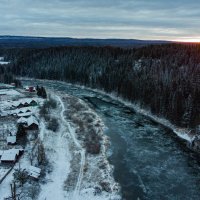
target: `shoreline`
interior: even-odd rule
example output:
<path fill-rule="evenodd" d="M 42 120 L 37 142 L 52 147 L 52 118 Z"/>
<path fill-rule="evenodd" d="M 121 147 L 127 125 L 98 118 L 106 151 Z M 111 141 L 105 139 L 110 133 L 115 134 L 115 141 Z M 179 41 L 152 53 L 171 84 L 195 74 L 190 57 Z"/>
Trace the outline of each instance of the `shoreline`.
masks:
<path fill-rule="evenodd" d="M 77 102 L 75 100 L 87 109 L 82 111 L 81 110 L 76 112 L 77 115 L 82 115 L 82 112 L 94 116 L 94 121 L 90 124 L 101 138 L 102 142 L 101 143 L 101 148 L 99 154 L 95 154 L 87 153 L 87 149 L 82 139 L 78 138 L 80 133 L 79 130 L 80 127 L 67 117 L 65 112 L 63 114 L 71 127 L 74 131 L 75 140 L 80 143 L 80 147 L 84 152 L 84 163 L 80 163 L 80 171 L 77 183 L 74 192 L 75 197 L 89 195 L 95 199 L 98 198 L 107 200 L 113 197 L 113 199 L 120 200 L 121 198 L 120 192 L 121 188 L 119 184 L 114 180 L 113 171 L 114 167 L 109 163 L 107 155 L 108 147 L 110 140 L 104 133 L 105 126 L 102 120 L 95 111 L 94 111 L 81 99 L 69 94 L 61 92 L 56 92 L 55 94 L 61 97 L 66 110 L 64 111 L 71 113 L 70 109 L 74 109 L 69 104 L 68 99 L 72 98 L 73 102 Z M 101 184 L 104 180 L 109 185 L 110 191 L 106 191 Z M 96 187 L 97 188 L 101 189 L 101 193 L 95 195 L 96 191 Z M 100 126 L 97 129 L 95 126 L 96 122 L 98 122 Z M 101 169 L 102 164 L 104 164 L 105 169 Z M 84 135 L 84 131 L 80 134 Z M 94 175 L 98 173 L 97 177 Z M 93 178 L 89 177 L 93 175 Z"/>
<path fill-rule="evenodd" d="M 85 89 L 105 95 L 111 98 L 112 99 L 117 101 L 123 104 L 128 107 L 132 108 L 133 109 L 138 113 L 143 115 L 144 116 L 148 117 L 154 121 L 168 128 L 173 131 L 173 133 L 181 139 L 189 143 L 190 144 L 194 141 L 195 137 L 195 135 L 193 136 L 189 135 L 191 129 L 186 128 L 182 128 L 177 126 L 173 124 L 168 120 L 166 119 L 153 114 L 147 109 L 142 108 L 139 104 L 133 103 L 119 96 L 112 92 L 111 94 L 108 93 L 103 90 L 97 89 L 95 89 L 82 85 L 75 83 L 77 84 L 71 84 L 73 83 L 63 81 L 46 79 L 29 78 L 27 77 L 21 77 L 18 79 L 23 80 L 33 80 L 44 81 L 55 82 L 70 85 Z"/>
<path fill-rule="evenodd" d="M 114 180 L 113 171 L 114 167 L 110 164 L 106 155 L 106 151 L 108 150 L 109 139 L 104 133 L 104 126 L 103 122 L 97 113 L 90 108 L 84 101 L 72 95 L 69 95 L 64 92 L 54 92 L 48 87 L 48 92 L 52 98 L 57 102 L 57 107 L 50 110 L 50 115 L 55 115 L 60 124 L 59 128 L 56 132 L 52 132 L 52 130 L 47 129 L 47 121 L 41 119 L 39 138 L 43 141 L 46 152 L 47 159 L 51 161 L 52 164 L 50 173 L 48 173 L 44 180 L 47 184 L 41 184 L 41 191 L 38 198 L 45 198 L 52 199 L 52 196 L 57 197 L 60 199 L 67 199 L 80 200 L 84 199 L 93 200 L 122 200 L 121 193 L 120 194 L 121 189 L 120 185 Z M 95 132 L 101 137 L 101 145 L 100 152 L 96 154 L 87 153 L 87 149 L 84 143 L 84 138 L 80 139 L 79 128 L 78 124 L 74 123 L 72 119 L 68 118 L 68 115 L 73 117 L 74 108 L 78 103 L 76 115 L 86 117 L 86 122 L 90 116 L 93 116 L 92 121 L 89 125 L 94 128 Z M 108 184 L 104 187 L 100 184 L 104 182 Z M 56 185 L 57 191 L 52 190 Z M 89 128 L 85 130 L 91 133 Z M 100 167 L 104 165 L 104 170 Z M 106 186 L 110 190 L 106 191 Z M 83 136 L 86 133 L 82 132 Z M 75 106 L 71 105 L 72 102 Z M 99 126 L 95 126 L 97 123 Z M 67 182 L 69 178 L 70 182 Z"/>

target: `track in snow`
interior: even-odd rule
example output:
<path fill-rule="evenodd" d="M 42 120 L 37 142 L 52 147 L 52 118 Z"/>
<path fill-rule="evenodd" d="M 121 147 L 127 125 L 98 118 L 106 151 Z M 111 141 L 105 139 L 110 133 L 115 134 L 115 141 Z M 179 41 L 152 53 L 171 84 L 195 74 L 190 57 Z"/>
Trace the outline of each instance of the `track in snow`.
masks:
<path fill-rule="evenodd" d="M 80 189 L 83 176 L 83 172 L 85 163 L 85 150 L 83 149 L 78 141 L 75 136 L 74 131 L 69 123 L 65 118 L 64 113 L 66 111 L 65 106 L 62 100 L 58 95 L 57 97 L 61 105 L 62 109 L 61 114 L 61 118 L 62 120 L 66 125 L 69 131 L 69 133 L 74 142 L 76 146 L 79 150 L 79 152 L 81 156 L 80 169 L 77 182 L 76 185 L 73 195 L 73 199 L 76 199 L 79 194 Z"/>

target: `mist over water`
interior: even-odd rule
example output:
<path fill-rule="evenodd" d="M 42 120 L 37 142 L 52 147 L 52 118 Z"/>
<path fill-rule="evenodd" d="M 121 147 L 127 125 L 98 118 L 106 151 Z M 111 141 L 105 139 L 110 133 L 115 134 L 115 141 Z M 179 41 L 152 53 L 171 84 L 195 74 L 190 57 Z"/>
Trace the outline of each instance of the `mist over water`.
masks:
<path fill-rule="evenodd" d="M 78 88 L 74 86 L 61 83 L 37 81 L 24 81 L 24 85 L 35 84 L 39 84 L 51 89 L 65 92 L 83 99 L 101 116 L 107 128 L 104 133 L 110 137 L 111 143 L 109 154 L 109 159 L 111 164 L 114 165 L 114 177 L 121 185 L 123 198 L 127 200 L 137 200 L 138 198 L 148 200 L 184 200 L 199 200 L 200 194 L 200 168 L 199 157 L 187 149 L 184 143 L 183 145 L 172 131 L 135 112 L 122 104 L 104 95 L 85 89 Z"/>

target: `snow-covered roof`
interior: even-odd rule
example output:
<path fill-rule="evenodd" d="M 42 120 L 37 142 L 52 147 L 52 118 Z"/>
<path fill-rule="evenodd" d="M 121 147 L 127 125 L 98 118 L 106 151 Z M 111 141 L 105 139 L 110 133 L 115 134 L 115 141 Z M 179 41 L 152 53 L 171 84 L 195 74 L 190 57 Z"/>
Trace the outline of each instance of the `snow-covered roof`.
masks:
<path fill-rule="evenodd" d="M 3 150 L 0 150 L 0 156 L 2 156 L 3 152 Z"/>
<path fill-rule="evenodd" d="M 31 166 L 29 167 L 29 171 L 31 171 L 37 173 L 41 173 L 41 169 L 37 167 L 33 166 Z"/>
<path fill-rule="evenodd" d="M 27 123 L 27 118 L 22 117 L 18 119 L 17 122 L 19 124 L 23 123 Z"/>
<path fill-rule="evenodd" d="M 24 108 L 19 108 L 11 111 L 12 114 L 14 114 L 17 113 L 15 114 L 21 113 L 34 112 L 36 111 L 35 107 L 22 107 Z"/>
<path fill-rule="evenodd" d="M 29 175 L 35 178 L 38 178 L 40 176 L 41 170 L 40 168 L 32 166 L 30 166 L 28 170 L 27 170 Z"/>
<path fill-rule="evenodd" d="M 30 112 L 26 112 L 28 113 L 18 113 L 17 116 L 20 117 L 27 117 L 32 115 L 34 113 Z"/>
<path fill-rule="evenodd" d="M 8 136 L 7 139 L 7 143 L 15 144 L 16 142 L 16 136 Z"/>
<path fill-rule="evenodd" d="M 27 121 L 27 125 L 29 126 L 33 124 L 39 125 L 39 124 L 35 117 L 32 116 L 28 118 Z"/>
<path fill-rule="evenodd" d="M 1 161 L 15 161 L 16 160 L 16 156 L 18 156 L 20 151 L 19 149 L 11 149 L 3 151 L 2 158 L 1 156 Z"/>
<path fill-rule="evenodd" d="M 17 120 L 17 123 L 23 123 L 28 125 L 26 126 L 29 126 L 33 124 L 39 125 L 38 121 L 37 120 L 34 116 L 30 116 L 29 118 L 22 117 Z"/>
<path fill-rule="evenodd" d="M 21 99 L 17 101 L 13 102 L 13 104 L 12 105 L 16 107 L 20 105 L 20 104 L 24 105 L 25 104 L 29 104 L 33 101 L 37 103 L 37 100 L 33 98 L 25 98 Z"/>
<path fill-rule="evenodd" d="M 0 116 L 4 117 L 8 116 L 8 112 L 3 112 L 5 111 L 1 112 L 0 111 Z"/>

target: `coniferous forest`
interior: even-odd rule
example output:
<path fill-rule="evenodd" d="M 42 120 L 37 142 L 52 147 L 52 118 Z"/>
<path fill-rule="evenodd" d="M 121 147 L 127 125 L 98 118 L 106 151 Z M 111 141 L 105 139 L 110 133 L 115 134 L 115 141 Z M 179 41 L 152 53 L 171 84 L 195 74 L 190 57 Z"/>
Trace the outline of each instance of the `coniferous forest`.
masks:
<path fill-rule="evenodd" d="M 44 79 L 61 80 L 73 83 L 77 83 L 91 87 L 105 90 L 107 92 L 114 92 L 126 99 L 134 102 L 138 102 L 144 107 L 150 109 L 152 113 L 159 115 L 168 119 L 173 123 L 179 126 L 193 128 L 200 124 L 200 45 L 184 44 L 165 44 L 163 45 L 152 45 L 144 47 L 132 49 L 127 49 L 108 47 L 57 47 L 42 49 L 32 49 L 28 48 L 14 49 L 0 49 L 0 56 L 4 56 L 6 60 L 10 60 L 11 64 L 0 67 L 0 75 L 1 81 L 8 82 L 12 79 L 13 74 L 20 76 L 26 76 Z"/>

